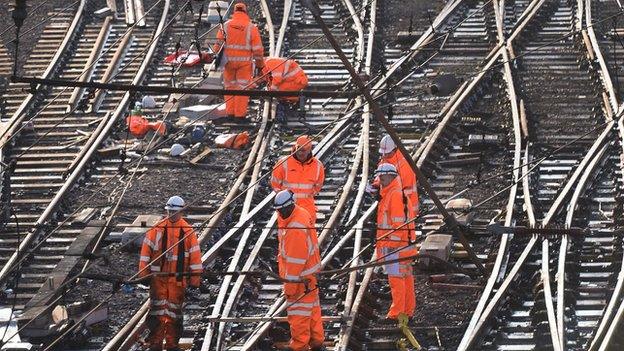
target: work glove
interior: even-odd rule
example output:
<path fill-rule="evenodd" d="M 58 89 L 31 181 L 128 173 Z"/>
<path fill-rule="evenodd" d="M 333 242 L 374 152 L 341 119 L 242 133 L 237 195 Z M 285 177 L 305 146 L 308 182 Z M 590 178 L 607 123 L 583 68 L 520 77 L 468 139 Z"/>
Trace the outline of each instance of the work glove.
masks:
<path fill-rule="evenodd" d="M 380 191 L 379 190 L 378 186 L 376 186 L 370 183 L 367 183 L 365 190 L 368 193 L 372 195 L 378 195 L 376 194 Z"/>

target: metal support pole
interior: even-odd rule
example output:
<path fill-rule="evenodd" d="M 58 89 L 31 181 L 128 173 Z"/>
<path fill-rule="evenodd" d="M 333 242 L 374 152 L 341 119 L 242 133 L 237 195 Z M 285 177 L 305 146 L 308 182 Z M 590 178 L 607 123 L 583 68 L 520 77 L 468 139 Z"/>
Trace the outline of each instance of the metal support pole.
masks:
<path fill-rule="evenodd" d="M 367 87 L 355 70 L 344 53 L 321 16 L 321 11 L 315 0 L 303 0 L 304 6 L 308 8 L 314 18 L 321 28 L 326 38 L 335 50 L 337 54 L 350 74 L 353 82 L 367 101 L 371 108 L 376 120 L 383 126 L 394 142 L 415 173 L 420 184 L 422 186 L 444 218 L 445 223 L 454 234 L 456 234 L 472 261 L 483 274 L 487 271 L 470 246 L 465 236 L 455 218 L 448 212 L 419 168 L 407 150 L 402 143 L 398 135 L 394 129 L 389 123 L 380 107 L 371 95 Z"/>
<path fill-rule="evenodd" d="M 175 94 L 173 93 L 184 94 L 215 95 L 228 95 L 258 97 L 296 97 L 303 96 L 313 98 L 319 98 L 354 97 L 358 93 L 354 91 L 340 91 L 341 87 L 337 86 L 332 88 L 334 90 L 311 90 L 289 91 L 278 91 L 247 89 L 242 90 L 238 89 L 233 90 L 227 89 L 198 88 L 184 87 L 153 86 L 145 85 L 92 82 L 87 81 L 85 82 L 62 79 L 49 79 L 32 77 L 16 76 L 11 76 L 11 81 L 15 83 L 27 83 L 33 85 L 39 85 L 62 87 L 68 87 L 105 90 L 106 91 L 124 91 L 146 93 Z"/>

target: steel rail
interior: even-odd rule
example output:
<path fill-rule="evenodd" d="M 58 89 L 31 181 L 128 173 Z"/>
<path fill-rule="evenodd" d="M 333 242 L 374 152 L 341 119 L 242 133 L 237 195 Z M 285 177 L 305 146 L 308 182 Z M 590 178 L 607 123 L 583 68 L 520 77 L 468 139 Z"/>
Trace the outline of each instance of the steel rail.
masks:
<path fill-rule="evenodd" d="M 110 32 L 112 16 L 107 16 L 104 21 L 96 40 L 96 45 L 93 47 L 89 57 L 77 81 L 86 82 L 90 80 L 95 68 L 94 62 L 96 62 L 106 40 Z M 71 94 L 66 111 L 66 113 L 70 113 L 75 107 L 75 106 L 79 101 L 83 92 L 83 88 L 75 88 Z"/>
<path fill-rule="evenodd" d="M 549 240 L 546 237 L 542 242 L 542 254 L 541 271 L 545 297 L 545 303 L 547 308 L 551 337 L 555 350 L 565 350 L 565 330 L 564 325 L 565 293 L 564 288 L 565 282 L 564 275 L 559 275 L 557 297 L 557 311 L 555 315 L 552 293 L 549 264 L 550 260 Z M 563 202 L 567 200 L 569 194 L 575 184 L 582 176 L 584 171 L 589 172 L 588 167 L 599 152 L 613 126 L 613 116 L 606 114 L 607 120 L 609 123 L 603 132 L 594 143 L 573 174 L 567 182 L 555 201 L 551 206 L 541 224 L 542 227 L 547 227 L 563 207 Z M 564 262 L 558 261 L 559 273 L 565 273 L 565 260 L 567 248 L 567 235 L 564 235 L 563 239 L 560 245 L 559 257 L 564 258 Z M 592 49 L 596 55 L 600 55 L 601 68 L 606 69 L 600 50 Z M 606 83 L 609 96 L 614 97 L 613 91 L 609 91 L 609 85 Z M 582 8 L 577 8 L 580 18 L 582 18 Z M 582 27 L 582 22 L 577 22 L 577 27 Z M 586 47 L 586 50 L 591 50 L 591 48 Z M 588 28 L 593 31 L 593 27 Z M 608 110 L 608 105 L 604 107 Z"/>
<path fill-rule="evenodd" d="M 569 235 L 565 234 L 562 238 L 559 251 L 557 277 L 557 320 L 561 345 L 565 350 L 565 330 L 567 330 L 565 325 L 566 321 L 565 316 L 565 301 L 566 263 L 567 253 L 569 249 Z M 573 194 L 570 200 L 565 221 L 565 227 L 570 228 L 577 212 L 577 207 L 580 197 L 585 190 L 589 178 L 596 172 L 600 161 L 604 160 L 608 146 L 603 143 L 600 149 L 592 159 L 591 162 L 585 170 L 580 178 Z"/>
<path fill-rule="evenodd" d="M 569 202 L 568 210 L 565 222 L 565 227 L 571 227 L 576 207 L 580 196 L 586 185 L 587 180 L 592 173 L 595 172 L 595 168 L 605 152 L 608 130 L 604 131 L 589 152 L 594 154 L 589 166 L 584 171 Z M 564 235 L 560 244 L 558 264 L 557 297 L 557 320 L 560 343 L 564 349 L 565 342 L 565 320 L 564 316 L 565 308 L 565 285 L 566 267 L 566 259 L 568 248 L 568 235 Z M 605 90 L 609 98 L 605 110 L 615 111 L 618 105 L 617 98 L 610 75 L 600 48 L 597 41 L 593 26 L 588 26 L 587 32 L 590 39 L 588 50 L 593 52 L 600 66 L 599 72 Z M 585 5 L 585 20 L 587 24 L 592 23 L 591 2 L 586 0 Z M 578 26 L 582 27 L 583 21 L 582 1 L 579 1 L 579 19 Z M 607 320 L 612 312 L 607 309 L 601 322 Z M 596 335 L 601 335 L 603 329 L 599 328 Z M 608 118 L 613 119 L 612 113 L 607 113 Z M 615 290 L 612 296 L 618 296 Z M 608 104 L 612 105 L 610 110 Z M 622 120 L 621 117 L 618 126 Z"/>
<path fill-rule="evenodd" d="M 361 177 L 359 186 L 346 223 L 349 223 L 355 219 L 361 207 L 369 177 L 370 157 L 370 149 L 369 145 L 370 131 L 370 122 L 372 115 L 370 107 L 367 103 L 363 110 L 362 134 L 361 132 L 362 141 L 358 147 L 361 147 L 362 167 Z M 366 57 L 363 70 L 367 75 L 371 74 L 375 32 L 377 28 L 377 0 L 371 0 L 369 24 Z M 348 318 L 354 301 L 357 284 L 358 271 L 350 272 L 344 303 L 344 309 L 342 315 L 344 319 Z M 364 222 L 359 220 L 356 225 L 353 248 L 352 262 L 349 267 L 355 267 L 358 263 L 357 258 L 361 250 Z M 341 338 L 341 334 L 345 333 L 345 324 L 343 324 L 337 338 L 338 343 Z M 366 17 L 365 11 L 362 16 Z M 361 100 L 359 104 L 364 103 Z"/>
<path fill-rule="evenodd" d="M 606 90 L 613 113 L 614 112 L 618 111 L 618 97 L 614 88 L 612 79 L 605 60 L 599 45 L 597 39 L 593 26 L 590 25 L 592 21 L 591 0 L 585 0 L 585 21 L 587 24 L 586 32 L 589 37 L 592 50 L 600 67 L 599 73 L 601 77 L 601 80 Z M 579 0 L 579 1 L 582 6 L 582 0 Z M 582 19 L 581 21 L 581 27 L 582 25 Z"/>
<path fill-rule="evenodd" d="M 77 29 L 82 21 L 84 16 L 85 8 L 87 0 L 81 0 L 73 20 L 67 31 L 65 36 L 61 44 L 45 70 L 40 77 L 46 79 L 51 77 L 58 68 L 62 60 L 63 55 L 67 50 L 77 33 Z M 28 109 L 33 103 L 35 99 L 35 94 L 29 93 L 17 109 L 10 118 L 10 119 L 0 132 L 0 140 L 4 146 L 6 139 L 10 138 L 21 124 Z M 37 86 L 37 91 L 41 86 Z"/>
<path fill-rule="evenodd" d="M 292 0 L 284 0 L 284 13 L 280 27 L 276 44 L 274 49 L 276 53 L 281 53 L 285 35 L 290 14 L 292 6 Z"/>
<path fill-rule="evenodd" d="M 126 50 L 129 46 L 132 36 L 132 27 L 124 36 L 113 55 L 112 61 L 114 64 L 108 65 L 106 69 L 99 82 L 101 83 L 105 83 L 111 80 L 118 70 L 122 62 L 121 62 L 120 58 L 125 54 Z M 108 92 L 103 89 L 98 89 L 95 94 L 88 110 L 89 113 L 98 112 L 101 104 L 103 102 L 104 98 Z"/>
<path fill-rule="evenodd" d="M 499 42 L 503 43 L 505 47 L 502 54 L 504 78 L 511 108 L 514 140 L 514 156 L 512 177 L 514 181 L 513 185 L 509 190 L 509 194 L 506 208 L 504 225 L 508 227 L 512 226 L 514 221 L 515 207 L 519 181 L 522 155 L 523 137 L 522 139 L 520 108 L 518 98 L 516 94 L 515 86 L 509 57 L 512 52 L 512 46 L 505 36 L 504 23 L 504 0 L 500 1 L 500 9 L 494 4 L 497 26 L 497 33 Z M 464 334 L 458 348 L 460 350 L 464 348 L 478 322 L 481 315 L 485 309 L 489 298 L 496 284 L 502 279 L 501 275 L 506 269 L 508 258 L 506 254 L 512 237 L 509 233 L 505 233 L 501 238 L 496 257 L 492 270 L 481 295 Z M 531 9 L 536 5 L 539 0 L 535 0 L 530 3 L 528 8 L 523 13 L 520 18 L 520 23 L 524 22 L 523 18 L 529 15 Z"/>
<path fill-rule="evenodd" d="M 624 265 L 622 265 L 618 274 L 616 285 L 609 301 L 597 330 L 589 347 L 589 351 L 604 351 L 609 350 L 617 334 L 621 333 L 622 323 L 624 320 L 624 303 L 622 303 L 622 298 L 624 290 Z M 624 117 L 618 120 L 618 132 L 622 149 L 622 154 L 624 154 Z M 624 165 L 620 164 L 621 168 L 624 169 Z"/>
<path fill-rule="evenodd" d="M 621 303 L 624 290 L 624 265 L 622 265 L 616 279 L 616 284 L 604 312 L 601 320 L 590 345 L 589 350 L 594 351 L 598 350 L 602 351 L 606 350 L 611 343 L 613 337 L 619 329 L 624 317 L 624 304 Z M 617 124 L 618 133 L 622 149 L 621 151 L 624 155 L 624 118 L 620 117 Z M 624 169 L 624 164 L 620 164 L 621 168 Z"/>
<path fill-rule="evenodd" d="M 613 337 L 620 324 L 624 311 L 622 307 L 621 301 L 624 290 L 624 264 L 620 269 L 616 280 L 616 284 L 597 328 L 593 336 L 592 341 L 589 347 L 589 351 L 606 350 L 611 343 Z M 592 26 L 587 31 L 593 50 L 596 54 L 596 58 L 599 62 L 601 69 L 602 81 L 609 93 L 609 100 L 613 111 L 618 113 L 619 118 L 617 124 L 618 133 L 622 147 L 621 153 L 624 154 L 624 118 L 621 117 L 624 104 L 618 108 L 618 98 L 613 87 L 613 81 L 611 77 Z M 585 20 L 587 24 L 592 23 L 593 20 L 590 0 L 585 0 Z M 622 4 L 617 0 L 618 6 L 622 9 Z M 621 164 L 621 168 L 624 168 L 624 164 Z"/>
<path fill-rule="evenodd" d="M 397 70 L 406 62 L 417 55 L 421 50 L 423 48 L 433 39 L 437 29 L 445 22 L 446 22 L 455 9 L 462 3 L 467 0 L 450 0 L 440 13 L 434 20 L 432 24 L 410 48 L 410 53 L 401 57 L 401 58 L 391 65 L 386 74 L 387 77 L 394 75 Z M 378 83 L 373 89 L 377 88 Z M 384 78 L 380 83 L 384 81 Z"/>
<path fill-rule="evenodd" d="M 466 350 L 471 348 L 484 327 L 486 322 L 497 307 L 500 301 L 524 264 L 538 239 L 537 236 L 533 236 L 524 248 L 522 253 L 503 282 L 499 287 L 495 295 L 488 301 L 487 306 L 479 316 L 478 322 L 471 328 L 467 330 L 458 350 Z M 561 333 L 563 329 L 558 324 L 552 297 L 552 291 L 550 285 L 549 260 L 549 239 L 543 239 L 542 244 L 541 274 L 543 285 L 543 291 L 545 295 L 545 303 L 547 310 L 548 323 L 554 350 L 564 350 Z M 540 223 L 542 227 L 547 226 L 554 217 L 558 214 L 574 185 L 593 158 L 615 122 L 610 121 L 601 135 L 592 146 L 558 195 L 556 199 L 549 209 L 545 217 Z M 535 227 L 537 223 L 531 201 L 529 177 L 523 177 L 523 191 L 528 220 L 531 227 Z M 541 1 L 533 7 L 528 7 L 527 11 L 531 11 L 532 15 L 524 20 L 521 28 L 525 26 L 544 3 Z M 530 156 L 528 143 L 525 147 L 525 161 L 523 169 L 523 174 L 528 174 L 528 163 Z M 488 289 L 482 295 L 481 301 L 487 301 L 487 297 L 491 294 L 493 287 L 488 285 Z M 519 30 L 509 37 L 509 48 L 514 44 L 510 41 L 517 37 Z M 501 273 L 492 271 L 492 275 Z"/>

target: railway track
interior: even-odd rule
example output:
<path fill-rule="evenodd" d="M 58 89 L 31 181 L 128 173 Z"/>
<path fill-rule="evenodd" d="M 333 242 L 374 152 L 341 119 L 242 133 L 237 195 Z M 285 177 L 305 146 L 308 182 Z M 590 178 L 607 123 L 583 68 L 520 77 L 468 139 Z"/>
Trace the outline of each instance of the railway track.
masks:
<path fill-rule="evenodd" d="M 48 92 L 40 91 L 34 96 L 27 96 L 18 108 L 16 103 L 10 122 L 15 131 L 8 135 L 14 136 L 8 157 L 15 160 L 10 182 L 13 221 L 7 221 L 3 236 L 3 261 L 2 280 L 11 279 L 12 293 L 4 300 L 16 310 L 32 307 L 41 302 L 31 300 L 36 294 L 46 290 L 45 282 L 54 287 L 62 282 L 52 280 L 59 263 L 86 223 L 77 219 L 66 221 L 64 217 L 69 206 L 64 201 L 89 170 L 94 160 L 94 154 L 117 119 L 121 117 L 129 101 L 129 94 L 110 92 L 103 100 L 102 108 L 95 112 L 85 112 L 86 108 L 76 108 L 87 92 L 76 89 L 52 89 Z M 52 30 L 43 32 L 40 46 L 51 50 L 59 59 L 58 67 L 49 66 L 43 74 L 50 74 L 62 79 L 111 80 L 128 84 L 140 84 L 152 55 L 158 27 L 163 19 L 152 13 L 145 18 L 149 25 L 145 28 L 133 28 L 131 36 L 127 26 L 110 18 L 100 19 L 92 16 L 93 4 L 87 7 L 84 1 L 77 10 L 71 26 L 60 15 L 61 23 L 52 22 L 49 26 Z M 66 30 L 62 46 L 58 48 L 59 27 Z M 37 251 L 27 252 L 29 259 L 23 260 L 22 255 L 33 246 L 37 242 Z M 20 264 L 19 277 L 12 272 L 13 264 Z M 37 99 L 32 106 L 28 106 L 30 99 Z M 19 243 L 21 254 L 14 251 Z M 36 55 L 50 55 L 46 50 Z M 21 128 L 23 121 L 27 121 L 27 128 Z M 62 220 L 59 228 L 53 229 Z"/>
<path fill-rule="evenodd" d="M 403 83 L 398 93 L 386 99 L 394 105 L 392 122 L 406 144 L 416 146 L 414 156 L 443 202 L 462 198 L 481 208 L 473 209 L 468 221 L 471 225 L 470 242 L 480 259 L 492 260 L 490 249 L 498 241 L 484 230 L 487 224 L 499 217 L 505 192 L 484 205 L 479 203 L 507 185 L 506 177 L 496 178 L 495 174 L 509 172 L 511 163 L 509 149 L 511 135 L 507 129 L 511 123 L 510 111 L 501 92 L 502 77 L 488 71 L 492 65 L 499 63 L 499 50 L 495 46 L 496 35 L 493 8 L 484 2 L 465 2 L 456 7 L 452 13 L 443 13 L 439 18 L 444 21 L 435 31 L 440 38 L 450 33 L 443 44 L 432 41 L 411 65 L 400 67 L 404 73 L 390 79 L 391 84 Z M 337 349 L 392 349 L 402 334 L 394 322 L 384 318 L 389 306 L 387 285 L 384 278 L 372 269 L 366 269 L 348 320 L 343 329 Z M 447 311 L 446 317 L 430 319 L 449 295 L 425 282 L 418 281 L 417 286 L 417 301 L 424 299 L 426 303 L 418 303 L 417 315 L 410 323 L 418 339 L 430 345 L 438 344 L 432 324 L 441 327 L 439 336 L 444 340 L 444 347 L 454 348 L 456 331 L 461 329 L 461 309 L 471 309 L 471 302 L 455 311 Z M 447 74 L 466 80 L 442 96 L 436 96 L 430 93 L 436 77 Z M 421 235 L 442 231 L 443 217 L 434 210 L 419 219 Z M 477 271 L 458 242 L 453 248 L 452 262 L 470 271 Z M 486 187 L 467 188 L 492 176 L 496 179 Z M 433 203 L 421 193 L 422 212 L 426 212 Z M 374 223 L 369 223 L 365 229 L 367 238 L 374 237 Z M 423 92 L 418 100 L 412 100 L 409 92 Z M 467 64 L 461 65 L 458 57 L 464 58 Z"/>
<path fill-rule="evenodd" d="M 440 347 L 466 349 L 615 349 L 619 346 L 624 278 L 618 216 L 622 213 L 620 156 L 623 150 L 618 61 L 622 48 L 612 44 L 619 28 L 609 32 L 585 29 L 583 34 L 569 35 L 571 31 L 620 11 L 617 2 L 511 1 L 495 8 L 490 1 L 449 1 L 411 48 L 383 48 L 385 75 L 380 78 L 373 73 L 382 51 L 375 40 L 376 18 L 380 18 L 377 1 L 353 2 L 319 1 L 326 23 L 336 26 L 335 35 L 360 72 L 372 78 L 373 92 L 382 101 L 391 121 L 444 202 L 462 197 L 476 205 L 468 215 L 470 245 L 492 270 L 481 298 L 460 307 L 474 312 L 467 328 L 459 310 L 444 329 L 433 331 L 431 318 L 445 298 L 430 283 L 416 284 L 425 301 L 410 324 L 418 338 L 431 346 L 445 340 Z M 273 194 L 265 177 L 279 157 L 289 153 L 293 140 L 300 134 L 318 134 L 315 152 L 327 169 L 326 183 L 316 200 L 319 211 L 317 222 L 324 270 L 342 268 L 373 260 L 374 202 L 364 195 L 364 187 L 377 160 L 375 149 L 382 132 L 360 99 L 308 99 L 305 116 L 291 110 L 283 124 L 277 123 L 273 101 L 251 103 L 251 125 L 208 125 L 211 134 L 248 130 L 256 137 L 241 172 L 227 181 L 234 184 L 221 202 L 190 199 L 198 205 L 188 213 L 191 223 L 200 229 L 204 264 L 209 271 L 276 269 L 275 213 L 270 206 Z M 6 300 L 17 310 L 26 309 L 89 219 L 110 214 L 98 210 L 73 217 L 78 205 L 64 202 L 87 173 L 91 190 L 102 180 L 118 177 L 122 186 L 133 179 L 117 174 L 125 161 L 115 156 L 95 160 L 93 153 L 102 142 L 121 142 L 120 117 L 134 97 L 120 92 L 97 93 L 95 98 L 80 90 L 42 89 L 24 98 L 23 85 L 10 85 L 2 120 L 8 123 L 12 145 L 3 149 L 4 160 L 15 159 L 9 187 L 13 212 L 0 241 L 1 282 L 9 281 L 13 291 Z M 158 67 L 145 74 L 150 62 L 173 50 L 176 39 L 194 35 L 194 17 L 179 17 L 166 30 L 166 43 L 151 42 L 169 18 L 167 1 L 146 17 L 147 26 L 134 28 L 129 40 L 122 39 L 126 24 L 92 17 L 89 6 L 57 16 L 45 29 L 26 71 L 30 74 L 67 79 L 108 80 L 111 67 L 124 67 L 115 82 L 145 82 L 151 85 L 171 85 L 172 71 Z M 197 350 L 250 350 L 271 348 L 288 340 L 282 284 L 270 277 L 230 277 L 206 280 L 200 300 L 187 302 L 184 345 Z M 328 349 L 388 350 L 402 335 L 394 323 L 383 318 L 389 304 L 387 284 L 374 268 L 333 279 L 320 279 Z M 265 24 L 262 37 L 272 56 L 293 56 L 307 72 L 313 88 L 348 86 L 349 75 L 321 34 L 314 20 L 299 1 L 261 2 Z M 105 350 L 130 349 L 144 330 L 141 319 L 149 306 L 138 293 L 131 313 L 119 314 L 119 327 L 89 346 Z M 507 226 L 587 228 L 586 235 L 574 238 L 572 230 L 558 236 L 492 234 L 492 222 Z M 444 232 L 444 219 L 421 193 L 422 215 L 418 222 L 421 235 Z M 479 272 L 460 245 L 455 243 L 451 261 L 470 275 Z M 19 257 L 15 246 L 25 251 L 43 235 L 46 239 L 21 266 L 19 277 L 9 273 Z M 111 228 L 118 232 L 129 226 L 136 209 L 124 209 Z M 184 87 L 199 82 L 200 68 L 175 76 Z M 159 94 L 156 101 L 162 105 L 171 97 Z M 108 134 L 117 127 L 117 134 L 105 141 Z M 51 236 L 45 236 L 62 220 Z M 463 340 L 456 339 L 465 328 Z"/>
<path fill-rule="evenodd" d="M 605 84 L 611 85 L 614 92 L 612 99 L 610 101 L 613 105 L 616 101 L 622 101 L 623 93 L 621 86 L 624 82 L 624 73 L 621 68 L 622 56 L 624 53 L 624 49 L 620 43 L 620 39 L 624 33 L 622 33 L 623 23 L 621 14 L 622 8 L 618 1 L 605 1 L 601 2 L 595 2 L 585 3 L 585 18 L 591 18 L 597 24 L 587 29 L 589 36 L 596 39 L 593 45 L 600 46 L 600 51 L 595 54 L 602 54 L 602 62 L 609 73 L 611 80 L 605 80 Z M 619 111 L 616 107 L 615 112 Z"/>
<path fill-rule="evenodd" d="M 530 228 L 556 226 L 568 228 L 575 224 L 589 225 L 591 234 L 577 241 L 572 240 L 569 231 L 560 236 L 546 237 L 539 235 L 504 235 L 499 249 L 500 255 L 459 349 L 585 349 L 602 313 L 604 293 L 609 291 L 609 276 L 615 274 L 586 248 L 604 241 L 605 246 L 595 251 L 609 250 L 608 219 L 603 217 L 599 220 L 590 208 L 595 205 L 609 210 L 613 206 L 617 190 L 600 181 L 600 168 L 595 166 L 614 155 L 606 156 L 606 140 L 613 123 L 610 113 L 609 89 L 602 87 L 599 80 L 600 66 L 588 64 L 585 57 L 593 48 L 587 48 L 581 36 L 571 36 L 569 32 L 582 29 L 582 10 L 563 2 L 531 3 L 531 15 L 526 17 L 527 28 L 508 37 L 509 54 L 522 55 L 515 63 L 519 68 L 509 76 L 515 82 L 520 120 L 526 115 L 526 123 L 517 123 L 523 135 L 523 163 L 534 162 L 555 151 L 554 155 L 536 165 L 522 167 L 523 194 L 521 199 L 510 199 L 510 203 L 524 203 L 526 212 L 513 214 L 513 223 Z M 581 205 L 591 210 L 582 218 L 578 218 Z M 592 137 L 585 134 L 592 129 L 596 130 Z M 540 46 L 548 46 L 550 50 L 540 50 Z M 563 205 L 566 200 L 571 204 L 566 209 Z M 565 135 L 560 127 L 566 126 Z"/>

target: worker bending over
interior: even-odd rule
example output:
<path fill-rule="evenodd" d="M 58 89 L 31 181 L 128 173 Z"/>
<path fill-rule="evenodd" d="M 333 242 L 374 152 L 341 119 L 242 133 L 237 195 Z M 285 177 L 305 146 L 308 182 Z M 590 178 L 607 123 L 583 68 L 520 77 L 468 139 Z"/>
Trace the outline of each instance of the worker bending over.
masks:
<path fill-rule="evenodd" d="M 300 91 L 306 88 L 308 84 L 308 78 L 303 70 L 295 60 L 279 57 L 266 57 L 264 60 L 264 67 L 262 71 L 263 79 L 267 81 L 268 85 L 268 90 L 275 91 Z M 298 104 L 299 100 L 299 96 L 291 96 L 289 97 L 281 97 L 280 100 L 293 104 Z"/>
<path fill-rule="evenodd" d="M 396 145 L 389 135 L 386 135 L 381 139 L 380 144 L 379 151 L 381 158 L 378 165 L 384 163 L 388 163 L 394 165 L 398 173 L 402 185 L 403 193 L 410 200 L 415 215 L 418 215 L 419 211 L 419 201 L 417 187 L 417 180 L 416 175 L 406 159 L 404 157 L 402 153 L 398 150 Z M 372 193 L 376 193 L 379 188 L 379 179 L 375 178 L 374 182 L 369 186 L 367 190 Z"/>
<path fill-rule="evenodd" d="M 406 223 L 415 217 L 412 204 L 408 197 L 403 194 L 400 178 L 394 165 L 387 163 L 381 163 L 374 174 L 379 177 L 380 186 L 380 198 L 377 211 L 376 249 L 378 259 L 382 261 L 395 260 L 417 254 L 414 244 L 416 238 L 415 229 L 413 222 Z M 397 319 L 401 313 L 409 317 L 413 316 L 416 307 L 413 272 L 410 259 L 385 265 L 384 269 L 388 277 L 392 298 L 392 304 L 386 318 Z"/>
<path fill-rule="evenodd" d="M 322 322 L 318 288 L 315 273 L 320 270 L 320 257 L 317 234 L 312 219 L 307 211 L 295 203 L 294 194 L 288 190 L 282 190 L 275 196 L 274 207 L 278 213 L 278 265 L 280 277 L 288 281 L 283 284 L 284 293 L 287 303 L 287 318 L 290 326 L 291 338 L 288 346 L 292 351 L 309 350 L 319 350 L 323 349 L 324 333 Z"/>
<path fill-rule="evenodd" d="M 310 215 L 315 224 L 317 216 L 314 196 L 319 193 L 323 185 L 325 177 L 325 172 L 323 164 L 317 158 L 312 155 L 312 141 L 306 134 L 297 138 L 292 150 L 292 154 L 284 157 L 277 162 L 272 172 L 271 185 L 276 192 L 283 190 L 291 190 L 294 194 L 297 204 L 305 209 Z"/>
<path fill-rule="evenodd" d="M 167 216 L 147 232 L 142 246 L 139 264 L 139 277 L 144 277 L 153 274 L 150 280 L 150 310 L 146 320 L 149 334 L 145 341 L 150 351 L 162 350 L 164 338 L 166 351 L 179 350 L 178 346 L 183 330 L 183 323 L 182 306 L 185 295 L 185 289 L 189 286 L 195 288 L 200 287 L 202 269 L 201 254 L 195 231 L 182 217 L 182 210 L 185 205 L 184 200 L 178 196 L 173 196 L 166 203 Z M 194 274 L 189 277 L 173 275 L 177 273 L 189 273 Z"/>
<path fill-rule="evenodd" d="M 217 41 L 212 48 L 215 53 L 223 50 L 222 62 L 224 64 L 223 81 L 225 89 L 241 90 L 249 87 L 254 74 L 253 63 L 255 62 L 256 70 L 261 70 L 264 65 L 263 57 L 264 51 L 258 28 L 252 23 L 247 13 L 247 9 L 244 3 L 240 2 L 235 4 L 232 18 L 226 22 L 217 34 Z M 249 96 L 235 96 L 225 95 L 226 113 L 229 117 L 246 118 Z"/>

